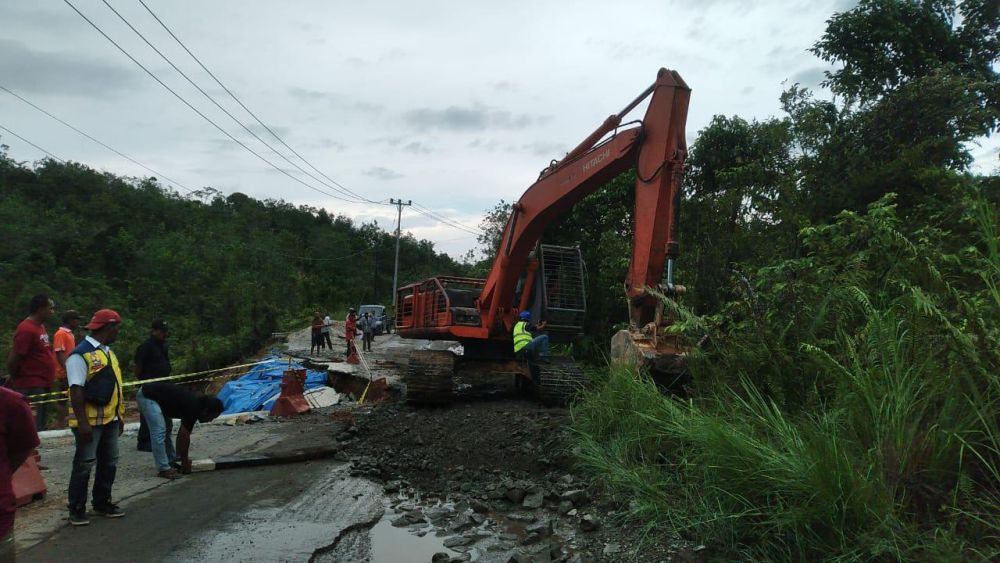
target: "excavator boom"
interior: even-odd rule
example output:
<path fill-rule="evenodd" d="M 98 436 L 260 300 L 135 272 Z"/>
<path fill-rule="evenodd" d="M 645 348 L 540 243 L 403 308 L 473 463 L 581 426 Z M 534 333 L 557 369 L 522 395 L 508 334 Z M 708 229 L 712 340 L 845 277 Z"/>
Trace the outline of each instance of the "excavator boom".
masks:
<path fill-rule="evenodd" d="M 396 330 L 404 337 L 474 341 L 509 341 L 516 314 L 528 304 L 525 279 L 533 276 L 539 265 L 531 257 L 546 226 L 569 212 L 573 205 L 610 182 L 617 175 L 632 168 L 636 170 L 633 250 L 625 286 L 633 330 L 637 331 L 658 320 L 658 301 L 646 291 L 661 285 L 673 290 L 673 260 L 679 253 L 677 230 L 681 177 L 687 151 L 685 132 L 690 90 L 677 72 L 660 68 L 654 83 L 622 110 L 606 119 L 596 130 L 558 162 L 551 163 L 513 206 L 487 280 L 441 277 L 399 288 Z M 623 124 L 624 117 L 648 98 L 649 102 L 643 120 Z"/>
<path fill-rule="evenodd" d="M 583 380 L 582 370 L 569 359 L 533 364 L 515 356 L 511 344 L 512 327 L 520 310 L 533 310 L 552 322 L 546 325 L 549 333 L 574 336 L 582 330 L 585 307 L 584 269 L 579 249 L 538 244 L 545 228 L 583 199 L 629 169 L 636 170 L 633 250 L 624 289 L 629 303 L 630 329 L 619 332 L 612 340 L 612 355 L 620 360 L 637 362 L 654 371 L 674 372 L 683 367 L 684 344 L 667 332 L 660 301 L 648 291 L 649 287 L 682 294 L 683 287 L 673 285 L 673 261 L 679 253 L 677 231 L 681 178 L 686 152 L 685 126 L 691 90 L 676 72 L 660 68 L 654 83 L 620 112 L 611 116 L 561 160 L 551 163 L 513 206 L 487 280 L 441 276 L 399 288 L 397 296 L 396 328 L 401 337 L 461 341 L 462 352 L 429 348 L 415 352 L 408 365 L 407 401 L 418 403 L 441 403 L 460 393 L 494 392 L 514 373 L 515 390 L 534 389 L 537 397 L 546 402 L 569 401 Z M 643 120 L 623 123 L 623 118 L 648 98 L 649 102 Z"/>
<path fill-rule="evenodd" d="M 647 287 L 657 287 L 662 280 L 666 261 L 678 255 L 677 229 L 681 174 L 686 153 L 685 127 L 690 91 L 677 72 L 661 69 L 655 82 L 621 112 L 608 118 L 601 126 L 562 160 L 546 169 L 536 183 L 530 187 L 515 205 L 505 228 L 498 253 L 480 298 L 479 307 L 483 314 L 483 325 L 493 332 L 509 332 L 515 313 L 511 301 L 518 280 L 523 273 L 529 255 L 547 225 L 570 210 L 580 200 L 602 187 L 619 174 L 631 168 L 636 168 L 636 186 L 633 251 L 625 290 L 632 302 L 630 313 L 634 325 L 641 326 L 653 321 L 656 308 L 655 299 L 644 294 Z M 636 126 L 619 131 L 624 116 L 651 95 L 645 118 Z"/>

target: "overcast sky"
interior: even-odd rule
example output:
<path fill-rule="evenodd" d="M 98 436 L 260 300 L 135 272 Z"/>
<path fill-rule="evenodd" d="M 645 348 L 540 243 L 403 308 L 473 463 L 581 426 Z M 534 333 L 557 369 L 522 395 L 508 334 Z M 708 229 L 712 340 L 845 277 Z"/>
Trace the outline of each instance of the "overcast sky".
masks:
<path fill-rule="evenodd" d="M 660 66 L 676 69 L 693 89 L 688 126 L 690 142 L 715 114 L 761 119 L 779 114 L 778 96 L 790 82 L 817 87 L 826 66 L 808 52 L 832 14 L 852 7 L 853 0 L 541 1 L 470 2 L 365 1 L 146 0 L 147 4 L 238 97 L 300 153 L 332 179 L 373 201 L 404 198 L 466 225 L 477 226 L 484 211 L 502 199 L 516 200 L 551 158 L 558 158 L 650 84 Z M 320 207 L 363 221 L 377 220 L 384 229 L 394 228 L 395 207 L 338 201 L 301 185 L 255 158 L 191 111 L 123 55 L 61 0 L 0 0 L 0 84 L 150 167 L 191 188 L 205 187 Z M 0 123 L 58 156 L 119 174 L 149 176 L 147 171 L 84 138 L 0 90 Z M 212 119 L 266 157 L 328 193 L 332 190 L 298 173 L 246 133 L 179 76 L 99 0 L 70 0 L 130 53 Z M 190 76 L 245 123 L 253 123 L 147 13 L 137 0 L 108 0 L 118 11 Z M 405 209 L 402 227 L 456 257 L 475 245 L 474 235 Z M 0 138 L 16 160 L 35 161 L 42 153 L 0 130 Z M 996 141 L 972 148 L 981 172 L 996 168 Z"/>

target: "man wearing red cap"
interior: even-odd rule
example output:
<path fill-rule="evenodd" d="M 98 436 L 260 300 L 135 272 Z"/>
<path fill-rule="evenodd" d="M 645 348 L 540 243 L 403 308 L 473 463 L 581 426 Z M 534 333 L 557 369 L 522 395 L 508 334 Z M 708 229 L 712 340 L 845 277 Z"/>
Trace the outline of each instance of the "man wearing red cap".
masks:
<path fill-rule="evenodd" d="M 120 330 L 121 316 L 111 309 L 101 309 L 95 313 L 85 328 L 91 331 L 84 341 L 76 347 L 66 362 L 67 379 L 70 390 L 69 424 L 75 436 L 76 446 L 68 492 L 69 501 L 70 523 L 75 526 L 89 525 L 86 508 L 86 500 L 91 470 L 97 464 L 92 496 L 93 509 L 96 513 L 109 518 L 123 517 L 124 513 L 111 500 L 111 492 L 116 473 L 118 457 L 118 439 L 123 431 L 124 402 L 122 398 L 122 372 L 117 358 L 108 346 L 116 340 Z"/>

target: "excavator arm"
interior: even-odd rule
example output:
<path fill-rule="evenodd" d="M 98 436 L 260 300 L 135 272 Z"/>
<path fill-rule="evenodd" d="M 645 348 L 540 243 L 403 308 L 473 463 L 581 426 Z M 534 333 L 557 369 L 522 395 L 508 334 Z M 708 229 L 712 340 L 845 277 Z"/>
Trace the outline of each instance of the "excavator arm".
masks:
<path fill-rule="evenodd" d="M 675 71 L 660 69 L 655 82 L 620 112 L 612 116 L 560 161 L 543 170 L 539 178 L 514 205 L 501 239 L 497 255 L 477 303 L 483 326 L 492 335 L 510 332 L 517 311 L 512 305 L 517 283 L 528 263 L 530 252 L 534 249 L 547 225 L 570 210 L 577 202 L 605 185 L 620 173 L 635 167 L 636 173 L 633 251 L 625 287 L 630 303 L 630 324 L 637 330 L 657 320 L 657 300 L 646 293 L 646 288 L 659 286 L 664 280 L 665 266 L 667 270 L 666 287 L 673 291 L 673 260 L 678 254 L 677 228 L 681 178 L 686 151 L 685 126 L 691 90 Z M 622 124 L 623 118 L 643 101 L 651 96 L 645 116 L 637 125 Z"/>

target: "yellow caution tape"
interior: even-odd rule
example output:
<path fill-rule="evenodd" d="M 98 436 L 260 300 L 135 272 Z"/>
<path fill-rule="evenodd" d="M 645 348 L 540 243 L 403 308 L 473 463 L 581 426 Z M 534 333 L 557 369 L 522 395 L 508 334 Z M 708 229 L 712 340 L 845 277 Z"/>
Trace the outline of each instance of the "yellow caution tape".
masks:
<path fill-rule="evenodd" d="M 131 380 L 123 383 L 123 387 L 131 387 L 138 386 L 149 383 L 168 381 L 189 378 L 212 373 L 254 366 L 273 361 L 271 360 L 263 360 L 263 361 L 214 369 L 157 378 L 141 380 Z M 67 400 L 68 391 L 57 391 L 32 395 L 26 397 L 32 405 L 59 402 Z M 216 376 L 198 380 L 186 381 L 183 383 L 193 383 L 203 381 L 207 381 L 231 375 L 232 374 L 224 374 Z M 55 397 L 53 400 L 47 397 Z"/>

